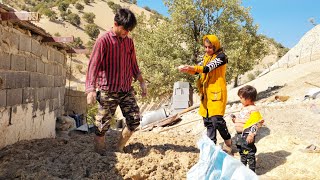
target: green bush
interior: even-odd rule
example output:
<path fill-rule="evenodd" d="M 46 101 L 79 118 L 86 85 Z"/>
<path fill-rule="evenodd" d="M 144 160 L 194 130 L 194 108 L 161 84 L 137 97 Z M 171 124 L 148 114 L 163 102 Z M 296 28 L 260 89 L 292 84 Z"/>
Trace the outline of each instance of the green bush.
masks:
<path fill-rule="evenodd" d="M 58 9 L 60 12 L 64 12 L 67 11 L 68 7 L 69 7 L 69 3 L 63 2 L 63 1 L 58 4 Z"/>
<path fill-rule="evenodd" d="M 94 21 L 95 17 L 96 17 L 94 13 L 90 12 L 91 13 L 84 13 L 82 17 L 84 18 L 86 22 L 90 23 L 94 23 Z"/>
<path fill-rule="evenodd" d="M 75 39 L 74 37 L 74 42 L 73 42 L 69 45 L 72 47 L 82 47 L 83 46 L 83 42 L 81 38 L 80 37 L 76 37 Z"/>
<path fill-rule="evenodd" d="M 256 77 L 254 74 L 250 73 L 247 75 L 249 81 L 251 81 L 255 79 Z"/>
<path fill-rule="evenodd" d="M 81 21 L 80 22 L 80 18 L 78 14 L 72 13 L 68 15 L 67 16 L 68 23 L 69 21 L 72 25 L 79 26 Z"/>
<path fill-rule="evenodd" d="M 55 12 L 55 11 L 52 10 L 47 8 L 43 8 L 45 9 L 42 9 L 41 13 L 48 17 L 50 21 L 52 21 L 56 20 L 57 16 Z"/>
<path fill-rule="evenodd" d="M 143 8 L 148 11 L 151 12 L 152 11 L 148 6 L 144 6 Z"/>
<path fill-rule="evenodd" d="M 121 5 L 117 4 L 113 3 L 115 2 L 110 1 L 106 3 L 108 4 L 108 5 L 113 11 L 113 13 L 116 13 L 118 9 L 122 8 Z"/>
<path fill-rule="evenodd" d="M 90 4 L 90 0 L 84 0 L 84 2 L 86 5 Z"/>
<path fill-rule="evenodd" d="M 75 6 L 76 9 L 80 11 L 81 11 L 85 8 L 84 7 L 82 4 L 78 3 L 76 3 Z"/>
<path fill-rule="evenodd" d="M 60 17 L 61 15 L 62 20 L 66 20 L 68 15 L 68 13 L 66 12 L 60 12 Z"/>
<path fill-rule="evenodd" d="M 96 39 L 100 33 L 100 31 L 97 25 L 95 24 L 89 24 L 85 26 L 85 31 L 89 36 L 91 39 Z"/>

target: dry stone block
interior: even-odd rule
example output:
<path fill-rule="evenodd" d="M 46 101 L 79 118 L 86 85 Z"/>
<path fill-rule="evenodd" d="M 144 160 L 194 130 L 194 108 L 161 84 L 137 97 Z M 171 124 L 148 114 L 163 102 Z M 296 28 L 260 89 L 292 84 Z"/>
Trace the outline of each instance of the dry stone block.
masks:
<path fill-rule="evenodd" d="M 0 69 L 5 70 L 10 70 L 10 54 L 2 52 L 0 52 Z"/>
<path fill-rule="evenodd" d="M 5 107 L 6 105 L 6 90 L 0 90 L 0 107 Z"/>
<path fill-rule="evenodd" d="M 18 55 L 12 55 L 11 58 L 11 70 L 18 71 L 25 71 L 26 67 L 26 62 L 25 57 Z"/>
<path fill-rule="evenodd" d="M 39 57 L 41 57 L 43 55 L 42 48 L 40 44 L 37 40 L 32 39 L 31 42 L 31 52 L 35 55 Z"/>
<path fill-rule="evenodd" d="M 46 72 L 45 71 L 45 66 L 44 62 L 40 59 L 35 60 L 38 62 L 36 62 L 37 68 L 37 72 L 42 73 Z"/>
<path fill-rule="evenodd" d="M 12 90 L 8 90 L 7 93 L 7 106 L 12 106 L 20 104 L 22 104 L 22 89 L 10 89 Z"/>
<path fill-rule="evenodd" d="M 37 101 L 37 96 L 36 89 L 32 88 L 24 88 L 23 91 L 23 98 L 22 103 L 24 104 L 33 102 Z"/>
<path fill-rule="evenodd" d="M 35 59 L 31 57 L 27 57 L 26 60 L 26 71 L 31 72 L 37 72 L 37 59 Z"/>
<path fill-rule="evenodd" d="M 8 45 L 8 49 L 7 50 L 11 52 L 13 52 L 17 50 L 19 46 L 19 36 L 11 32 L 4 30 L 2 30 L 2 41 L 3 41 Z"/>
<path fill-rule="evenodd" d="M 19 49 L 20 51 L 31 52 L 31 37 L 25 36 L 27 35 L 22 34 L 21 36 L 20 34 Z"/>

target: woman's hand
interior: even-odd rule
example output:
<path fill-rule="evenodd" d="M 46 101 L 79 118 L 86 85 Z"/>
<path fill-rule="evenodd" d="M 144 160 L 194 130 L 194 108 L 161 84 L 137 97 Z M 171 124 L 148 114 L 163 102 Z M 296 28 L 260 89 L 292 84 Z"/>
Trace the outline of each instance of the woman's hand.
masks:
<path fill-rule="evenodd" d="M 185 65 L 180 65 L 178 68 L 179 71 L 182 72 L 190 74 L 194 74 L 195 73 L 194 68 L 193 66 Z"/>

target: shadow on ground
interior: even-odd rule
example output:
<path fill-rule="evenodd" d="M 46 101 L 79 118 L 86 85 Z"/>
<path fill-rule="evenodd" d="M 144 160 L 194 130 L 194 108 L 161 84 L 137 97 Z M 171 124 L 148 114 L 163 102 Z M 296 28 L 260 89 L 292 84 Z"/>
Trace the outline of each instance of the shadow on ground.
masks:
<path fill-rule="evenodd" d="M 283 164 L 286 163 L 287 159 L 286 158 L 292 153 L 282 150 L 280 151 L 264 153 L 261 153 L 256 156 L 257 160 L 256 165 L 257 163 L 256 174 L 258 175 L 262 175 Z"/>

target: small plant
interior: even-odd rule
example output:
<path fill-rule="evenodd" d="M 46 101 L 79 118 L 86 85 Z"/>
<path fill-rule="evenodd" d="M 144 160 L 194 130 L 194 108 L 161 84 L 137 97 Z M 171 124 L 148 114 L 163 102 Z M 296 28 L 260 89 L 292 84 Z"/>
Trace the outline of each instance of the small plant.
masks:
<path fill-rule="evenodd" d="M 49 18 L 50 21 L 52 21 L 56 20 L 57 17 L 55 12 L 52 10 L 47 8 L 43 8 L 45 9 L 42 9 L 42 13 Z"/>
<path fill-rule="evenodd" d="M 85 26 L 85 31 L 89 36 L 92 40 L 97 38 L 100 33 L 100 31 L 97 25 L 95 24 L 89 24 Z"/>
<path fill-rule="evenodd" d="M 118 9 L 122 8 L 121 5 L 117 4 L 113 3 L 115 2 L 109 1 L 107 3 L 109 7 L 113 10 L 113 13 L 116 13 Z"/>
<path fill-rule="evenodd" d="M 81 11 L 85 8 L 84 7 L 82 4 L 78 3 L 76 3 L 75 6 L 76 9 L 80 11 Z"/>
<path fill-rule="evenodd" d="M 68 15 L 67 14 L 67 19 L 72 25 L 79 26 L 81 21 L 80 22 L 80 18 L 78 14 L 72 13 Z"/>
<path fill-rule="evenodd" d="M 79 64 L 77 64 L 76 67 L 79 71 L 80 73 L 82 71 L 83 67 L 83 65 Z"/>
<path fill-rule="evenodd" d="M 81 38 L 80 37 L 76 37 L 75 39 L 74 37 L 74 42 L 70 43 L 70 46 L 73 47 L 83 47 L 83 42 Z"/>
<path fill-rule="evenodd" d="M 257 77 L 253 74 L 251 73 L 250 72 L 247 76 L 250 82 L 251 81 L 253 80 Z"/>
<path fill-rule="evenodd" d="M 148 6 L 144 6 L 143 8 L 148 11 L 151 12 L 152 11 Z"/>
<path fill-rule="evenodd" d="M 61 12 L 63 12 L 67 11 L 67 10 L 69 6 L 69 4 L 65 2 L 62 1 L 58 6 L 58 10 Z"/>
<path fill-rule="evenodd" d="M 90 12 L 91 13 L 84 13 L 82 17 L 84 18 L 86 22 L 90 23 L 94 23 L 94 21 L 95 17 L 96 17 L 94 13 Z"/>
<path fill-rule="evenodd" d="M 60 37 L 61 36 L 59 32 L 55 32 L 57 33 L 54 33 L 55 38 L 56 37 Z"/>
<path fill-rule="evenodd" d="M 94 124 L 95 118 L 96 113 L 97 115 L 98 110 L 96 105 L 92 105 L 88 107 L 87 114 L 87 123 L 90 124 Z"/>

